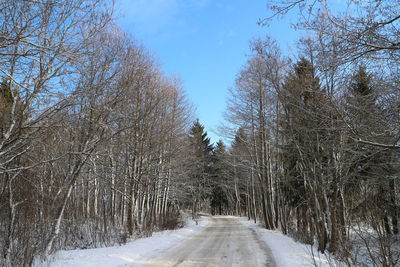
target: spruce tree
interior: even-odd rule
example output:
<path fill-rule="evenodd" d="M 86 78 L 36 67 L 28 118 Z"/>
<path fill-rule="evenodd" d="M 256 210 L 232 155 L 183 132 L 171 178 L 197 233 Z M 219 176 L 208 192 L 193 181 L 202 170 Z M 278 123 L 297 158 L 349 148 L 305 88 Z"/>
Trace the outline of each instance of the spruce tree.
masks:
<path fill-rule="evenodd" d="M 304 187 L 305 183 L 303 175 L 300 172 L 299 162 L 301 157 L 299 149 L 306 148 L 309 144 L 315 143 L 310 139 L 309 131 L 315 127 L 315 122 L 312 118 L 316 115 L 310 106 L 317 104 L 316 95 L 320 90 L 319 79 L 315 77 L 314 69 L 310 61 L 302 57 L 295 65 L 292 72 L 287 76 L 284 86 L 283 100 L 284 114 L 283 119 L 280 124 L 284 139 L 284 146 L 282 150 L 282 155 L 284 167 L 286 174 L 287 180 L 283 187 L 289 205 L 300 208 L 306 204 L 306 192 Z M 301 223 L 301 219 L 298 221 Z"/>
<path fill-rule="evenodd" d="M 210 142 L 210 138 L 208 137 L 203 125 L 197 119 L 189 131 L 189 145 L 192 158 L 191 166 L 189 176 L 191 188 L 192 208 L 193 215 L 194 217 L 198 210 L 207 206 L 207 203 L 211 194 L 211 181 L 212 159 L 213 146 Z"/>
<path fill-rule="evenodd" d="M 13 99 L 11 91 L 10 84 L 9 80 L 8 80 L 4 78 L 3 79 L 0 85 L 0 140 L 2 139 L 4 130 L 7 126 L 6 125 L 9 120 L 10 112 L 13 101 Z"/>
<path fill-rule="evenodd" d="M 339 204 L 336 197 L 328 204 L 332 206 L 327 206 L 326 201 L 334 191 L 337 196 L 339 190 L 336 186 L 336 177 L 332 168 L 332 156 L 335 145 L 335 134 L 331 132 L 332 124 L 332 119 L 329 102 L 325 94 L 321 89 L 319 79 L 316 75 L 312 63 L 305 58 L 301 58 L 295 65 L 292 72 L 285 80 L 282 98 L 284 113 L 280 127 L 283 134 L 283 147 L 281 156 L 285 172 L 285 176 L 282 183 L 282 190 L 285 196 L 286 203 L 292 207 L 297 215 L 295 233 L 302 241 L 312 244 L 316 236 L 319 251 L 323 252 L 328 248 L 336 249 L 337 235 L 336 223 L 337 219 L 335 207 Z"/>
<path fill-rule="evenodd" d="M 392 151 L 370 146 L 359 144 L 356 140 L 361 137 L 365 139 L 380 142 L 386 141 L 380 139 L 380 133 L 388 129 L 387 125 L 381 123 L 385 120 L 380 118 L 382 113 L 377 102 L 377 94 L 373 79 L 364 66 L 360 66 L 358 70 L 354 75 L 349 87 L 349 94 L 347 98 L 347 112 L 354 136 L 350 143 L 351 150 L 350 154 L 351 160 L 350 172 L 352 176 L 349 180 L 348 195 L 354 199 L 357 207 L 356 211 L 359 216 L 363 216 L 366 210 L 375 209 L 375 214 L 377 214 L 383 222 L 384 229 L 387 234 L 398 233 L 398 208 L 396 202 L 395 180 L 389 177 L 395 172 L 395 167 L 390 163 L 394 161 L 395 154 Z M 367 192 L 364 188 L 368 188 Z"/>
<path fill-rule="evenodd" d="M 213 162 L 212 175 L 213 185 L 211 197 L 211 205 L 212 213 L 214 214 L 218 212 L 222 216 L 223 210 L 227 209 L 229 204 L 228 199 L 228 195 L 227 188 L 228 184 L 227 173 L 228 167 L 226 163 L 226 159 L 227 155 L 226 147 L 222 140 L 219 140 L 216 145 L 213 155 Z"/>
<path fill-rule="evenodd" d="M 371 80 L 371 76 L 367 73 L 366 68 L 367 67 L 361 66 L 360 65 L 358 72 L 353 76 L 353 80 L 350 86 L 353 95 L 366 96 L 371 95 L 372 91 L 371 87 L 370 86 Z"/>

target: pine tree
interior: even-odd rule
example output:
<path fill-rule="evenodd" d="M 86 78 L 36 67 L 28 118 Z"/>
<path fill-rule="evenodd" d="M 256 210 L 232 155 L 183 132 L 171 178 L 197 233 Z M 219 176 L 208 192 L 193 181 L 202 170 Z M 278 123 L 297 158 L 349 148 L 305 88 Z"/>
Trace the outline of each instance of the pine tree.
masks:
<path fill-rule="evenodd" d="M 196 121 L 190 130 L 189 136 L 191 145 L 194 150 L 195 155 L 196 155 L 199 159 L 208 157 L 212 154 L 213 147 L 210 143 L 210 138 L 206 136 L 208 135 L 206 131 L 204 131 L 204 126 L 198 121 L 200 120 L 196 120 Z"/>
<path fill-rule="evenodd" d="M 331 163 L 336 142 L 334 130 L 329 130 L 332 126 L 333 119 L 331 114 L 329 102 L 325 94 L 320 88 L 320 82 L 310 61 L 303 58 L 294 66 L 292 73 L 288 75 L 284 85 L 283 106 L 285 112 L 281 126 L 284 145 L 282 154 L 283 168 L 286 172 L 283 181 L 282 188 L 285 195 L 285 202 L 295 210 L 297 226 L 295 232 L 304 242 L 312 244 L 315 236 L 318 242 L 318 250 L 323 252 L 328 248 L 336 249 L 336 243 L 339 238 L 336 223 L 339 219 L 335 212 L 338 201 L 338 197 L 332 198 L 328 206 L 327 202 L 333 191 L 335 196 L 339 194 L 335 172 Z"/>
<path fill-rule="evenodd" d="M 212 159 L 213 146 L 210 143 L 210 138 L 208 137 L 203 125 L 197 120 L 196 120 L 189 132 L 189 145 L 192 158 L 191 166 L 189 176 L 191 188 L 192 206 L 193 217 L 199 209 L 206 207 L 211 193 L 211 181 Z"/>
<path fill-rule="evenodd" d="M 396 172 L 392 164 L 394 156 L 393 152 L 376 147 L 367 146 L 360 144 L 354 140 L 360 137 L 370 140 L 374 140 L 378 142 L 384 142 L 377 133 L 384 132 L 389 126 L 382 124 L 385 119 L 379 119 L 382 113 L 376 99 L 376 89 L 373 83 L 373 79 L 364 66 L 360 66 L 349 86 L 349 94 L 347 98 L 347 111 L 352 130 L 357 136 L 350 142 L 351 152 L 351 163 L 350 171 L 352 175 L 348 190 L 349 196 L 352 197 L 357 204 L 357 213 L 362 216 L 366 209 L 376 209 L 375 214 L 383 221 L 384 229 L 387 234 L 398 233 L 398 208 L 396 202 L 395 180 L 389 178 L 391 174 Z M 362 188 L 370 188 L 366 194 Z"/>
<path fill-rule="evenodd" d="M 294 67 L 292 73 L 289 74 L 285 81 L 283 96 L 283 107 L 285 112 L 280 125 L 283 135 L 284 143 L 282 151 L 283 167 L 285 174 L 282 185 L 282 191 L 284 195 L 284 201 L 291 207 L 295 209 L 296 215 L 297 226 L 294 234 L 301 234 L 303 242 L 309 242 L 312 238 L 309 234 L 307 229 L 309 228 L 310 220 L 306 214 L 308 207 L 308 201 L 307 190 L 305 186 L 308 182 L 303 172 L 302 174 L 301 159 L 302 148 L 306 146 L 307 140 L 307 132 L 311 127 L 309 117 L 304 114 L 306 104 L 309 104 L 309 98 L 312 92 L 317 90 L 318 80 L 314 78 L 314 70 L 311 64 L 308 60 L 302 58 Z"/>
<path fill-rule="evenodd" d="M 213 166 L 212 173 L 213 187 L 211 197 L 211 205 L 212 213 L 214 214 L 218 212 L 222 216 L 223 210 L 228 210 L 228 204 L 229 204 L 227 192 L 228 180 L 227 173 L 228 167 L 226 163 L 226 159 L 227 155 L 226 147 L 222 140 L 219 140 L 216 145 L 213 155 Z"/>
<path fill-rule="evenodd" d="M 0 141 L 2 137 L 2 136 L 8 120 L 9 120 L 9 116 L 11 108 L 13 101 L 13 99 L 11 91 L 10 84 L 9 80 L 8 80 L 4 78 L 3 79 L 0 85 Z"/>
<path fill-rule="evenodd" d="M 367 67 L 361 66 L 360 65 L 358 72 L 353 76 L 353 80 L 350 86 L 353 95 L 357 95 L 364 96 L 371 95 L 372 91 L 371 87 L 370 86 L 371 80 L 371 76 L 367 73 L 366 68 Z"/>

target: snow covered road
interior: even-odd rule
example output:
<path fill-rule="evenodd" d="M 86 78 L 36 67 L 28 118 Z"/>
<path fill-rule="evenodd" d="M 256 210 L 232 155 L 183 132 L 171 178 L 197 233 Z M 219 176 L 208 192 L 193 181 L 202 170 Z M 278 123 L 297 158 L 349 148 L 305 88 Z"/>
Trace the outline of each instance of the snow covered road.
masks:
<path fill-rule="evenodd" d="M 198 225 L 186 217 L 186 226 L 181 229 L 154 233 L 152 237 L 139 239 L 129 242 L 125 245 L 92 249 L 60 251 L 55 254 L 46 262 L 37 262 L 34 267 L 126 267 L 151 266 L 155 267 L 170 266 L 241 266 L 246 267 L 269 266 L 289 267 L 334 266 L 342 266 L 333 264 L 323 255 L 317 254 L 315 248 L 313 254 L 310 246 L 296 242 L 291 238 L 277 231 L 267 230 L 244 218 L 229 216 L 202 216 L 198 221 Z"/>
<path fill-rule="evenodd" d="M 233 217 L 227 216 L 221 216 L 217 217 L 211 217 L 211 221 L 206 229 L 195 235 L 190 237 L 179 245 L 159 254 L 159 255 L 144 264 L 145 267 L 156 266 L 236 266 L 276 266 L 270 249 L 266 246 L 264 242 L 260 241 L 254 231 L 250 229 Z"/>

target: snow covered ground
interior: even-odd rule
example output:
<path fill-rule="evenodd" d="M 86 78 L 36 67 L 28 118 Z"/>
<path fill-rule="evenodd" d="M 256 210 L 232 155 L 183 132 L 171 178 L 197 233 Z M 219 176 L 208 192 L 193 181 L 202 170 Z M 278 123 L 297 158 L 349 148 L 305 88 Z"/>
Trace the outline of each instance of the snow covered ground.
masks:
<path fill-rule="evenodd" d="M 311 249 L 311 246 L 297 242 L 289 236 L 284 235 L 278 231 L 273 231 L 262 228 L 257 225 L 252 221 L 248 221 L 247 218 L 238 218 L 241 222 L 251 229 L 256 232 L 260 239 L 265 242 L 270 249 L 278 266 L 285 267 L 314 266 L 341 266 L 332 259 L 323 254 L 319 254 L 316 248 Z"/>
<path fill-rule="evenodd" d="M 177 245 L 191 236 L 206 228 L 209 221 L 208 217 L 201 217 L 198 221 L 198 225 L 192 220 L 187 220 L 186 225 L 184 228 L 176 230 L 156 232 L 151 237 L 138 239 L 130 242 L 124 245 L 111 247 L 80 250 L 59 251 L 45 263 L 36 264 L 35 267 L 101 267 L 105 266 L 109 267 L 118 266 L 140 266 L 146 261 L 159 253 Z"/>
<path fill-rule="evenodd" d="M 76 267 L 127 266 L 140 266 L 161 255 L 168 255 L 170 249 L 182 246 L 184 241 L 192 240 L 198 238 L 201 231 L 208 229 L 204 233 L 210 231 L 210 227 L 215 227 L 215 222 L 222 220 L 217 218 L 211 219 L 207 217 L 201 217 L 197 226 L 192 220 L 188 220 L 188 222 L 184 228 L 172 231 L 164 231 L 156 233 L 152 237 L 139 239 L 129 242 L 126 245 L 103 248 L 80 250 L 60 251 L 53 256 L 50 261 L 35 265 L 39 267 L 51 266 L 58 267 L 70 266 Z M 259 241 L 264 242 L 269 249 L 274 259 L 277 266 L 285 267 L 300 266 L 340 266 L 334 264 L 323 255 L 318 255 L 316 248 L 312 250 L 310 246 L 297 242 L 277 231 L 270 231 L 262 228 L 245 218 L 241 218 L 228 216 L 230 220 L 236 221 L 252 231 Z M 227 237 L 221 237 L 226 241 Z M 221 248 L 226 246 L 221 244 Z M 253 258 L 258 256 L 253 254 Z"/>

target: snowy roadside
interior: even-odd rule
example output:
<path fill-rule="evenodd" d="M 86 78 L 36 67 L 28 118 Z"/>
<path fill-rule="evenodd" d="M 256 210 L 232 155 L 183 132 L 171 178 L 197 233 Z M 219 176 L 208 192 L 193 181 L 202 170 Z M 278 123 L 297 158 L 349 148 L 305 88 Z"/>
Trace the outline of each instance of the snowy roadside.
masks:
<path fill-rule="evenodd" d="M 59 251 L 47 262 L 34 265 L 36 267 L 63 267 L 68 266 L 75 267 L 128 266 L 139 266 L 148 260 L 153 256 L 178 244 L 182 241 L 204 229 L 205 229 L 210 220 L 206 217 L 202 216 L 198 221 L 198 225 L 192 220 L 186 220 L 185 227 L 177 230 L 171 230 L 156 232 L 151 237 L 138 239 L 121 246 L 115 246 L 111 247 L 80 250 Z"/>
<path fill-rule="evenodd" d="M 340 266 L 324 254 L 319 254 L 316 248 L 311 249 L 311 246 L 298 242 L 288 236 L 284 235 L 278 231 L 273 231 L 265 229 L 259 226 L 252 221 L 248 221 L 247 218 L 237 218 L 242 223 L 255 232 L 260 239 L 270 248 L 278 267 L 286 267 L 309 266 L 319 266 L 323 267 L 328 266 Z"/>

